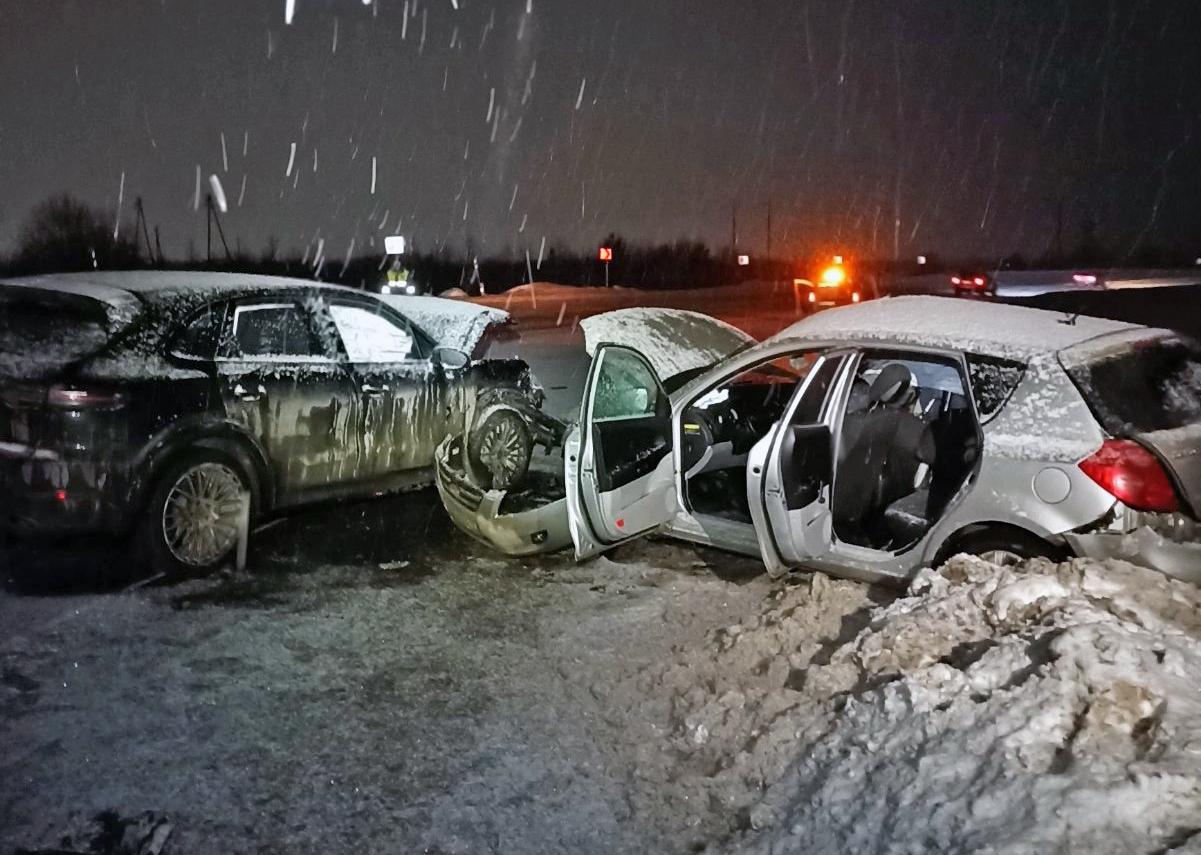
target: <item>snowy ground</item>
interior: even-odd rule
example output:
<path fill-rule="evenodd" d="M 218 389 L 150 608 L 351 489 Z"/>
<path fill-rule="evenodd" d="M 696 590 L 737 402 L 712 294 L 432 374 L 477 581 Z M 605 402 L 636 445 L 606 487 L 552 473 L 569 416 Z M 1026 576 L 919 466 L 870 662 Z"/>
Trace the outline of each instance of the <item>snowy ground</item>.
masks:
<path fill-rule="evenodd" d="M 751 561 L 664 543 L 638 544 L 578 567 L 561 555 L 518 562 L 491 556 L 452 530 L 428 493 L 298 514 L 260 534 L 253 553 L 255 573 L 105 595 L 25 596 L 16 582 L 0 598 L 0 848 L 86 845 L 86 818 L 103 809 L 170 817 L 168 852 L 682 853 L 687 852 L 1201 852 L 1201 591 L 1136 568 L 1083 561 L 1007 568 L 963 558 L 918 578 L 907 595 L 816 575 L 769 582 Z"/>

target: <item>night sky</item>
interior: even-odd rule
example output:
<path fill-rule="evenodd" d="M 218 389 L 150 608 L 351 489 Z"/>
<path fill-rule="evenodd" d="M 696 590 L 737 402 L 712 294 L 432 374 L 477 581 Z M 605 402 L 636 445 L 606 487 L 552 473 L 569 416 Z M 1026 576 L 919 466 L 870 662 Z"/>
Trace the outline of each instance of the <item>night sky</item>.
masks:
<path fill-rule="evenodd" d="M 1201 8 L 1195 0 L 856 0 L 296 0 L 291 24 L 285 0 L 0 0 L 0 254 L 11 253 L 32 206 L 53 193 L 68 191 L 129 228 L 139 195 L 169 258 L 205 255 L 204 196 L 216 174 L 229 204 L 222 220 L 230 244 L 258 257 L 274 236 L 282 253 L 330 258 L 381 252 L 384 234 L 406 234 L 420 250 L 468 248 L 482 256 L 592 247 L 611 230 L 639 242 L 688 238 L 728 247 L 735 204 L 741 251 L 763 252 L 770 199 L 775 254 L 838 245 L 866 255 L 1039 253 L 1049 247 L 1059 221 L 1069 243 L 1091 222 L 1099 239 L 1122 252 L 1155 243 L 1201 247 Z"/>

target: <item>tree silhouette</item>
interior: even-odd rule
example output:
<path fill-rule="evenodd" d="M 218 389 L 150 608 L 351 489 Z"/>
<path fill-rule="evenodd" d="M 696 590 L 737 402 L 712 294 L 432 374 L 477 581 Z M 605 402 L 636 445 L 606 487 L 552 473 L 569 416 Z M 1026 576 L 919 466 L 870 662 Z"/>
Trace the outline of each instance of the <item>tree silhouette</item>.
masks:
<path fill-rule="evenodd" d="M 21 232 L 15 262 L 17 268 L 25 272 L 77 271 L 98 268 L 126 268 L 140 266 L 141 258 L 135 241 L 123 236 L 114 237 L 112 228 L 101 214 L 68 194 L 64 193 L 49 198 L 35 207 Z M 132 234 L 132 228 L 126 232 Z"/>

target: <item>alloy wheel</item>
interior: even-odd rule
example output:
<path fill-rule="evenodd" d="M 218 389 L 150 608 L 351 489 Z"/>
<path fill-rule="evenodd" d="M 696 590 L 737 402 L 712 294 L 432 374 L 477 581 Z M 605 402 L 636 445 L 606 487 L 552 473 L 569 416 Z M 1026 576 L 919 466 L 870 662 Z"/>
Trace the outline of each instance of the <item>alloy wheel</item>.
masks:
<path fill-rule="evenodd" d="M 512 416 L 504 415 L 498 418 L 490 419 L 480 439 L 477 452 L 480 462 L 491 476 L 493 486 L 509 484 L 520 472 L 524 464 L 526 440 L 523 427 Z"/>
<path fill-rule="evenodd" d="M 204 462 L 184 471 L 168 493 L 163 506 L 162 525 L 164 540 L 172 555 L 179 561 L 190 566 L 203 567 L 217 561 L 235 545 L 245 486 L 239 475 L 229 466 L 215 462 Z"/>

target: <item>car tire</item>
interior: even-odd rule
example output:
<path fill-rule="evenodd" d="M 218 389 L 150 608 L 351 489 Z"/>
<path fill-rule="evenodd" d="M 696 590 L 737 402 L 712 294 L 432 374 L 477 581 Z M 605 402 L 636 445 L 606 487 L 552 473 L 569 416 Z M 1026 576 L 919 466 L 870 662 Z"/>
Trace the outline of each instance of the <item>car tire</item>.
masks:
<path fill-rule="evenodd" d="M 490 413 L 477 425 L 468 438 L 468 456 L 474 469 L 485 484 L 492 489 L 506 490 L 520 482 L 528 470 L 533 444 L 529 428 L 516 412 L 506 409 L 498 409 Z"/>
<path fill-rule="evenodd" d="M 972 533 L 954 541 L 952 545 L 944 548 L 934 566 L 939 566 L 955 554 L 964 553 L 975 555 L 991 562 L 1006 565 L 1038 557 L 1061 561 L 1071 557 L 1069 550 L 1055 545 L 1029 532 L 1016 528 L 989 528 Z"/>
<path fill-rule="evenodd" d="M 234 457 L 212 448 L 193 448 L 169 465 L 155 481 L 138 526 L 136 541 L 139 557 L 152 571 L 174 577 L 201 576 L 219 567 L 229 559 L 236 547 L 242 496 L 249 495 L 251 517 L 254 512 L 255 485 L 252 477 Z"/>

